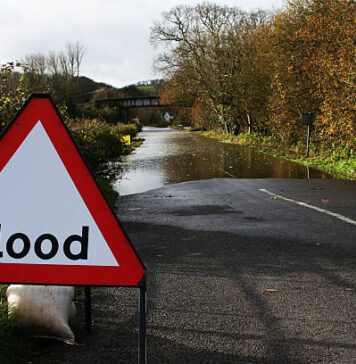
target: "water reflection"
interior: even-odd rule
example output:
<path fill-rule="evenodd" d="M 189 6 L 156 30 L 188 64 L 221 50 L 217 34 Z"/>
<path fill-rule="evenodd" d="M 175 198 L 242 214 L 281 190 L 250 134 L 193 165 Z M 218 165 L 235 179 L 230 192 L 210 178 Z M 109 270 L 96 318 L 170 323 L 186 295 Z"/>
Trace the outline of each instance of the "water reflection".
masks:
<path fill-rule="evenodd" d="M 161 129 L 149 127 L 145 127 L 139 136 L 145 138 L 144 144 L 124 160 L 123 170 L 115 185 L 121 195 L 142 192 L 168 184 L 201 179 L 220 178 L 227 177 L 242 178 L 331 178 L 325 173 L 304 167 L 292 162 L 277 158 L 258 152 L 256 148 L 223 143 L 203 137 L 198 134 L 170 129 Z"/>

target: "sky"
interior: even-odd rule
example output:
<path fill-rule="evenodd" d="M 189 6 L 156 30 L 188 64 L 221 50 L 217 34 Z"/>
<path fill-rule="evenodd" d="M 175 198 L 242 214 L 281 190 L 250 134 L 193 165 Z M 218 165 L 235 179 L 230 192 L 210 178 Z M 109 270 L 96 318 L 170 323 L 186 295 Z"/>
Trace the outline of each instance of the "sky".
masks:
<path fill-rule="evenodd" d="M 196 5 L 203 2 L 198 0 L 50 0 L 0 0 L 0 32 L 1 36 L 0 49 L 0 64 L 20 60 L 26 55 L 37 53 L 48 54 L 49 51 L 63 51 L 67 44 L 78 42 L 84 45 L 85 51 L 82 67 L 81 74 L 91 78 L 98 82 L 103 82 L 118 87 L 161 77 L 153 71 L 153 59 L 160 52 L 149 43 L 150 30 L 154 23 L 161 20 L 161 13 L 181 4 L 188 5 Z M 283 0 L 214 0 L 215 4 L 233 6 L 246 10 L 254 10 L 259 9 L 270 10 L 282 8 Z"/>

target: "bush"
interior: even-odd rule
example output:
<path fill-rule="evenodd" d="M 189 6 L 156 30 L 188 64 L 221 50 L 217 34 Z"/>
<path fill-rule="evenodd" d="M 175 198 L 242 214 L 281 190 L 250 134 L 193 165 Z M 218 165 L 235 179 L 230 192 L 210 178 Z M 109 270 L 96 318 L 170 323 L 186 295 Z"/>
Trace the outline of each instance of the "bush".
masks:
<path fill-rule="evenodd" d="M 116 202 L 118 197 L 118 193 L 114 190 L 112 186 L 108 180 L 102 177 L 98 177 L 97 180 L 97 182 L 107 200 L 111 208 L 115 209 Z"/>
<path fill-rule="evenodd" d="M 121 139 L 124 134 L 133 133 L 132 129 L 129 126 L 113 125 L 107 123 L 96 119 L 77 119 L 67 121 L 68 126 L 81 152 L 93 171 L 94 172 L 98 172 L 100 165 L 126 154 L 130 153 L 130 147 L 125 144 Z"/>
<path fill-rule="evenodd" d="M 2 130 L 15 114 L 18 109 L 23 105 L 29 94 L 28 90 L 26 90 L 20 83 L 17 88 L 12 87 L 12 83 L 16 83 L 14 81 L 16 74 L 14 74 L 14 70 L 19 64 L 14 65 L 13 61 L 6 64 L 0 65 L 0 131 Z"/>
<path fill-rule="evenodd" d="M 122 135 L 130 135 L 132 140 L 135 136 L 136 136 L 137 132 L 141 131 L 141 126 L 137 124 L 121 124 L 121 123 L 116 125 L 117 132 Z"/>
<path fill-rule="evenodd" d="M 161 128 L 166 128 L 171 126 L 172 125 L 171 122 L 168 122 L 164 120 L 160 120 L 160 121 L 149 125 L 153 125 L 151 126 Z"/>
<path fill-rule="evenodd" d="M 122 120 L 123 116 L 121 111 L 117 108 L 111 108 L 107 106 L 106 106 L 102 108 L 98 108 L 82 109 L 79 113 L 85 118 L 94 119 L 98 119 L 103 120 L 109 123 L 115 124 Z"/>

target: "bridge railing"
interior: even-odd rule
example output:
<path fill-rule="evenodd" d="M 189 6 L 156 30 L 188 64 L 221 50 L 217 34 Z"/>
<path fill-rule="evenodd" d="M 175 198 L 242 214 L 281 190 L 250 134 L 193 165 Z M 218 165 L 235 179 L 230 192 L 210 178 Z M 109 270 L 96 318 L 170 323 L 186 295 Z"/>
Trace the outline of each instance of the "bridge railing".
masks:
<path fill-rule="evenodd" d="M 170 106 L 172 105 L 163 104 L 158 96 L 149 96 L 145 97 L 141 97 L 119 98 L 101 99 L 95 100 L 95 106 L 99 108 L 104 106 L 124 108 L 132 108 L 151 107 L 155 107 Z"/>

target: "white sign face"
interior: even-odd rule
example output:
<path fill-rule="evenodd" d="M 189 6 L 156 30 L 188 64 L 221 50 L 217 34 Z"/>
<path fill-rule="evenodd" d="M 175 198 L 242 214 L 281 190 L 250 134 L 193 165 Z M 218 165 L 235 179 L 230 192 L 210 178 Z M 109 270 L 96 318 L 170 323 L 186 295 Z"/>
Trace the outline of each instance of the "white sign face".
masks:
<path fill-rule="evenodd" d="M 25 140 L 0 173 L 0 263 L 43 264 L 100 266 L 120 266 L 114 256 L 72 180 L 40 121 L 38 121 Z"/>

